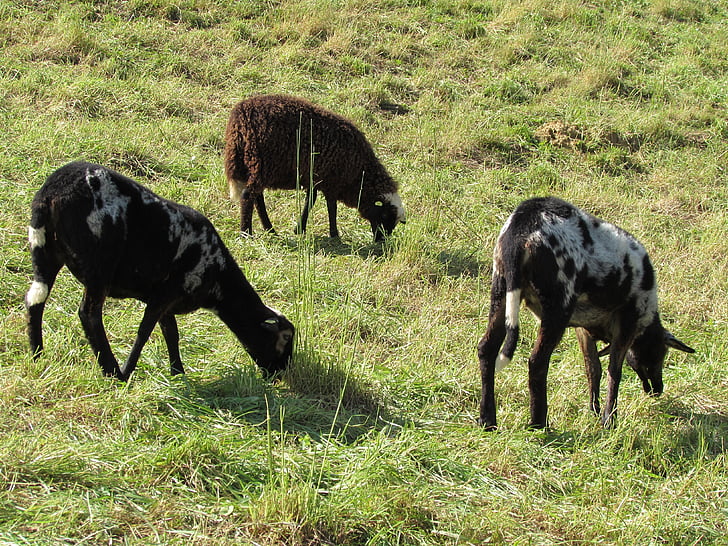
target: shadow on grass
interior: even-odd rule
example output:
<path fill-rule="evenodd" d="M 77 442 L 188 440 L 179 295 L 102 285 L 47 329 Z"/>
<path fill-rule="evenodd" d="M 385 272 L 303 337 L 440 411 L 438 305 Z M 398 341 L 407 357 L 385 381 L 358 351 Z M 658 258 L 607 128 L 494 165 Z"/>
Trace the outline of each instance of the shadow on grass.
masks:
<path fill-rule="evenodd" d="M 728 414 L 719 410 L 712 412 L 701 411 L 677 398 L 664 398 L 659 401 L 658 407 L 679 429 L 679 443 L 689 452 L 687 456 L 705 457 L 712 459 L 724 453 L 728 447 Z"/>
<path fill-rule="evenodd" d="M 445 267 L 445 274 L 450 277 L 465 277 L 476 278 L 483 274 L 490 276 L 491 273 L 488 267 L 475 258 L 476 251 L 468 252 L 464 252 L 457 250 L 443 251 L 438 254 L 438 261 Z"/>
<path fill-rule="evenodd" d="M 307 436 L 318 442 L 333 439 L 342 443 L 351 443 L 375 430 L 395 434 L 404 424 L 390 415 L 387 409 L 362 382 L 341 370 L 337 364 L 324 362 L 311 354 L 295 354 L 296 363 L 279 378 L 268 382 L 253 365 L 225 368 L 218 378 L 198 377 L 193 374 L 176 378 L 170 384 L 170 396 L 165 402 L 168 411 L 192 418 L 222 418 L 233 423 L 245 423 L 266 430 Z"/>
<path fill-rule="evenodd" d="M 659 465 L 652 465 L 649 470 L 658 475 L 669 475 L 662 467 L 698 460 L 712 460 L 724 454 L 728 445 L 728 414 L 719 410 L 708 413 L 675 398 L 663 398 L 658 401 L 655 407 L 656 415 L 653 421 L 637 428 L 619 429 L 619 420 L 616 429 L 605 429 L 597 425 L 589 431 L 559 430 L 551 428 L 532 432 L 544 446 L 570 452 L 582 449 L 586 445 L 610 445 L 615 449 L 626 449 L 643 452 L 649 455 L 656 449 L 660 452 L 660 458 L 665 460 Z M 675 432 L 662 439 L 659 430 L 666 420 L 671 422 Z M 663 451 L 668 448 L 672 455 L 679 454 L 675 461 L 670 461 Z M 656 435 L 644 434 L 644 428 L 654 428 Z M 618 415 L 618 420 L 626 417 Z"/>
<path fill-rule="evenodd" d="M 364 259 L 372 257 L 378 258 L 384 256 L 388 253 L 387 249 L 390 243 L 386 242 L 375 242 L 372 240 L 368 243 L 364 245 L 342 241 L 340 237 L 333 237 L 318 235 L 312 236 L 311 242 L 303 240 L 299 237 L 282 237 L 279 235 L 277 239 L 280 244 L 292 251 L 297 251 L 301 249 L 301 245 L 311 245 L 311 249 L 315 252 L 320 252 L 328 256 L 344 256 L 355 255 Z M 306 250 L 306 246 L 302 247 Z"/>

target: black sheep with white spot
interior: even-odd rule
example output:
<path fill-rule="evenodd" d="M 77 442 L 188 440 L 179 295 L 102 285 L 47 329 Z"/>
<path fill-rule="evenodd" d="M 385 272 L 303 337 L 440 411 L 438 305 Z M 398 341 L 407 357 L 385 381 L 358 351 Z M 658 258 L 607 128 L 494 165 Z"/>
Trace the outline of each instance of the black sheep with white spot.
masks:
<path fill-rule="evenodd" d="M 247 280 L 210 222 L 199 212 L 157 196 L 147 188 L 112 170 L 96 164 L 75 161 L 60 168 L 50 175 L 33 200 L 29 233 L 34 279 L 26 297 L 30 346 L 36 359 L 42 350 L 42 317 L 46 301 L 59 271 L 65 264 L 85 288 L 79 314 L 85 333 L 105 375 L 126 380 L 134 370 L 143 347 L 157 322 L 165 339 L 169 354 L 172 375 L 185 372 L 179 353 L 179 335 L 175 315 L 205 308 L 217 314 L 238 338 L 256 363 L 268 373 L 285 369 L 291 356 L 294 327 L 281 313 L 265 305 Z M 121 368 L 111 350 L 102 321 L 104 300 L 108 297 L 135 298 L 147 304 L 131 353 Z"/>
<path fill-rule="evenodd" d="M 610 425 L 616 413 L 617 397 L 624 359 L 637 372 L 646 393 L 658 395 L 663 392 L 662 369 L 668 346 L 689 353 L 695 352 L 663 328 L 658 312 L 657 289 L 654 272 L 646 250 L 632 235 L 610 223 L 601 220 L 564 201 L 552 197 L 530 199 L 519 205 L 502 228 L 494 252 L 489 325 L 478 346 L 482 383 L 482 394 L 479 423 L 489 429 L 497 427 L 494 391 L 494 373 L 511 361 L 517 345 L 520 301 L 525 301 L 526 305 L 540 320 L 537 340 L 529 360 L 529 379 L 531 426 L 541 428 L 547 425 L 546 381 L 550 358 L 567 327 L 574 327 L 584 356 L 592 411 L 600 414 L 599 385 L 602 371 L 599 356 L 609 353 L 606 402 L 601 419 L 605 426 Z M 610 346 L 598 354 L 595 340 L 609 342 Z"/>

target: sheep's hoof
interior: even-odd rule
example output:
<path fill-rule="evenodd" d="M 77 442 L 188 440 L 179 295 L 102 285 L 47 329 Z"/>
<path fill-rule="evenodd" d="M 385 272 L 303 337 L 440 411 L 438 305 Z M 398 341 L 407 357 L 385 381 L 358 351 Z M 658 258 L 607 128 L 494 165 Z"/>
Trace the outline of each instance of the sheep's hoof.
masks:
<path fill-rule="evenodd" d="M 481 426 L 484 430 L 488 432 L 492 432 L 497 431 L 497 426 L 494 422 L 489 424 L 486 420 L 482 418 L 478 418 L 477 422 L 479 426 Z"/>

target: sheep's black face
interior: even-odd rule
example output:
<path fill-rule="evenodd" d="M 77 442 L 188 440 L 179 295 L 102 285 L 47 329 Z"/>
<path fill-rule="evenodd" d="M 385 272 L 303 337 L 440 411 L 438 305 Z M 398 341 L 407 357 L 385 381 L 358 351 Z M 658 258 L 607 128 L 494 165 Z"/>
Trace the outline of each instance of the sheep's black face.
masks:
<path fill-rule="evenodd" d="M 650 395 L 660 395 L 663 391 L 663 383 L 662 374 L 664 358 L 667 352 L 667 347 L 662 340 L 652 344 L 638 343 L 644 340 L 637 340 L 627 354 L 627 362 L 635 371 L 641 380 L 644 391 Z"/>
<path fill-rule="evenodd" d="M 403 209 L 398 194 L 388 194 L 375 201 L 373 204 L 362 211 L 362 215 L 369 220 L 374 238 L 377 242 L 381 241 L 392 233 L 397 224 L 405 221 Z"/>
<path fill-rule="evenodd" d="M 279 314 L 262 322 L 259 326 L 260 331 L 255 342 L 248 347 L 249 353 L 259 367 L 263 370 L 266 375 L 273 375 L 286 369 L 291 359 L 293 347 L 293 341 L 295 330 L 294 325 L 282 315 Z"/>
<path fill-rule="evenodd" d="M 688 346 L 662 327 L 658 316 L 640 337 L 636 339 L 627 355 L 627 362 L 635 370 L 642 381 L 645 392 L 651 395 L 660 395 L 663 391 L 662 373 L 664 360 L 669 348 L 691 354 L 696 351 Z"/>

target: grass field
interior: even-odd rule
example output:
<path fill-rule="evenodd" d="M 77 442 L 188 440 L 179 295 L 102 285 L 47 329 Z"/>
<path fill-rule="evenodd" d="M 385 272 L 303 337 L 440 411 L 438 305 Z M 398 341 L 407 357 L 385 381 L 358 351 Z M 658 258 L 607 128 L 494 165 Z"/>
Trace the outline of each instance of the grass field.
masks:
<path fill-rule="evenodd" d="M 0 444 L 0 544 L 576 544 L 728 544 L 728 237 L 728 3 L 691 0 L 556 1 L 402 0 L 176 0 L 78 1 L 0 0 Z M 293 366 L 279 382 L 266 382 L 229 330 L 212 314 L 202 311 L 179 318 L 182 354 L 189 374 L 171 379 L 164 341 L 156 330 L 128 384 L 101 377 L 76 316 L 82 288 L 65 269 L 57 281 L 45 314 L 46 353 L 35 363 L 28 353 L 23 300 L 32 276 L 26 235 L 31 198 L 50 171 L 75 158 L 98 162 L 132 176 L 159 194 L 197 208 L 209 216 L 265 302 L 283 311 L 298 327 Z M 493 243 L 503 222 L 521 199 L 557 195 L 631 231 L 647 247 L 657 272 L 663 322 L 697 354 L 669 353 L 663 397 L 647 398 L 631 369 L 623 375 L 617 428 L 605 431 L 589 410 L 582 361 L 573 332 L 568 332 L 552 360 L 549 385 L 550 431 L 529 432 L 526 362 L 537 324 L 524 312 L 521 341 L 513 364 L 496 377 L 499 431 L 487 434 L 475 425 L 480 390 L 476 345 L 486 326 Z M 351 209 L 339 206 L 341 241 L 329 241 L 324 205 L 314 208 L 306 237 L 295 236 L 292 229 L 303 200 L 290 191 L 266 194 L 278 233 L 241 238 L 238 207 L 229 200 L 220 157 L 229 109 L 241 98 L 270 91 L 300 95 L 355 120 L 399 184 L 409 219 L 384 246 L 373 244 L 368 225 Z M 129 351 L 143 309 L 136 301 L 108 301 L 104 320 L 117 358 Z"/>

